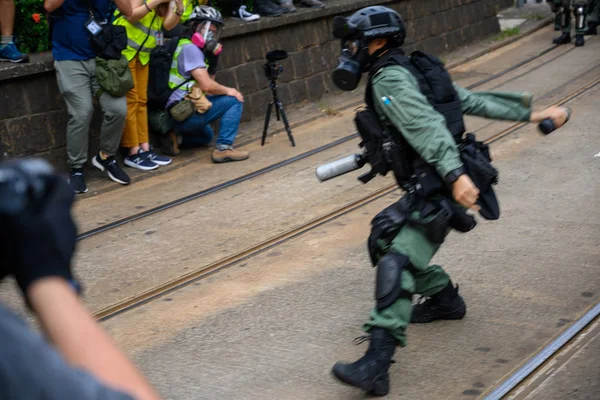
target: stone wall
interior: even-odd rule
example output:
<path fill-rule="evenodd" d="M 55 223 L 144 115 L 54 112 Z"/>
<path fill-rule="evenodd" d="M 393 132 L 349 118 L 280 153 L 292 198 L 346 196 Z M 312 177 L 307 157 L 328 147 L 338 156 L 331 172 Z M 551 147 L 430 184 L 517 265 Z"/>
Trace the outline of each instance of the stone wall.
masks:
<path fill-rule="evenodd" d="M 332 19 L 336 15 L 348 15 L 356 10 L 369 5 L 384 5 L 399 10 L 407 26 L 406 51 L 417 49 L 439 54 L 498 32 L 499 26 L 496 16 L 498 10 L 512 5 L 513 0 L 326 0 L 327 7 L 320 10 L 306 10 L 276 18 L 263 18 L 255 23 L 228 22 L 224 32 L 224 49 L 216 79 L 223 84 L 237 87 L 246 97 L 243 121 L 264 118 L 266 104 L 272 99 L 263 68 L 267 51 L 274 49 L 285 49 L 290 56 L 282 62 L 284 70 L 279 79 L 279 91 L 282 102 L 288 105 L 306 100 L 316 101 L 327 92 L 336 90 L 330 78 L 331 71 L 337 63 L 339 43 L 333 39 L 331 32 Z M 8 158 L 31 156 L 43 156 L 59 167 L 64 167 L 66 158 L 65 145 L 65 131 L 68 118 L 63 101 L 58 91 L 50 53 L 33 56 L 30 64 L 5 66 L 0 69 L 0 151 Z M 101 115 L 97 112 L 90 128 L 90 154 L 97 150 Z"/>

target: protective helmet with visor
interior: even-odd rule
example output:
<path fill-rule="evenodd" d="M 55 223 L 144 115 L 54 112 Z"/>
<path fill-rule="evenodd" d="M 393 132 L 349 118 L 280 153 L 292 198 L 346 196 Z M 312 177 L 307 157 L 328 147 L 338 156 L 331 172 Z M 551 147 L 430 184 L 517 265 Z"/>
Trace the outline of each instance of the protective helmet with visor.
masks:
<path fill-rule="evenodd" d="M 363 73 L 369 70 L 373 61 L 379 57 L 387 48 L 401 46 L 404 42 L 406 34 L 404 25 L 400 16 L 395 10 L 381 6 L 371 6 L 360 10 L 347 18 L 336 16 L 333 22 L 333 34 L 335 38 L 341 40 L 341 54 L 339 58 L 339 64 L 332 73 L 332 78 L 337 87 L 346 91 L 351 91 L 357 87 Z M 374 38 L 388 38 L 389 42 L 387 46 L 370 56 L 368 52 L 368 43 Z"/>
<path fill-rule="evenodd" d="M 204 51 L 212 52 L 213 54 L 218 55 L 222 50 L 222 46 L 219 42 L 224 24 L 223 18 L 220 12 L 212 7 L 204 6 L 196 6 L 189 18 L 189 23 L 194 29 L 190 39 L 194 44 Z"/>

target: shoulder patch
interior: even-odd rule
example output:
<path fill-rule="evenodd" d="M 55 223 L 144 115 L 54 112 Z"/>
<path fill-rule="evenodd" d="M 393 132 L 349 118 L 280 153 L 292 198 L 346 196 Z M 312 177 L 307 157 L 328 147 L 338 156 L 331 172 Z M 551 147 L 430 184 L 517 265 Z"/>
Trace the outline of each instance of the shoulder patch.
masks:
<path fill-rule="evenodd" d="M 380 100 L 384 103 L 382 104 L 388 105 L 393 101 L 393 97 L 391 96 L 384 96 L 380 98 L 382 99 Z"/>

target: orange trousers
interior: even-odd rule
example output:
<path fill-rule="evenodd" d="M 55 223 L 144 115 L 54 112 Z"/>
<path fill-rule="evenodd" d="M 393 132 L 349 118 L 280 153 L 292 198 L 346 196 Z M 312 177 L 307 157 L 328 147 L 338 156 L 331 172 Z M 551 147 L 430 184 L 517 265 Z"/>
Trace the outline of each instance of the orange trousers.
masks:
<path fill-rule="evenodd" d="M 143 143 L 149 143 L 148 113 L 147 110 L 147 90 L 149 75 L 149 64 L 143 66 L 138 57 L 136 55 L 129 63 L 129 67 L 133 78 L 134 86 L 126 95 L 128 107 L 125 128 L 121 140 L 121 147 L 130 148 L 138 146 Z"/>

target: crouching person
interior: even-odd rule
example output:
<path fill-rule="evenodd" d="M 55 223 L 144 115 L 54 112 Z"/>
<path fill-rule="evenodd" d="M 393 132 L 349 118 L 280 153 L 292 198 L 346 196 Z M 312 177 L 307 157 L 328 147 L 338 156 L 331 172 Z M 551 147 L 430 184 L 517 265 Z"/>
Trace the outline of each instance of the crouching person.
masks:
<path fill-rule="evenodd" d="M 214 133 L 210 124 L 220 119 L 220 127 L 215 149 L 212 154 L 212 160 L 216 163 L 245 160 L 249 157 L 248 153 L 234 149 L 233 144 L 237 135 L 243 108 L 243 96 L 235 89 L 221 85 L 215 81 L 208 71 L 208 59 L 219 54 L 222 48 L 218 41 L 224 22 L 220 12 L 211 7 L 200 6 L 195 8 L 189 19 L 186 32 L 180 40 L 174 55 L 169 81 L 169 86 L 172 91 L 166 106 L 171 119 L 173 129 L 181 139 L 181 147 L 196 147 L 207 145 L 213 141 Z M 172 143 L 175 148 L 179 143 Z"/>

